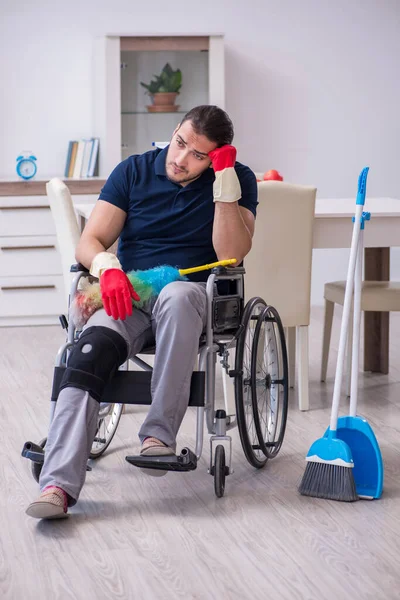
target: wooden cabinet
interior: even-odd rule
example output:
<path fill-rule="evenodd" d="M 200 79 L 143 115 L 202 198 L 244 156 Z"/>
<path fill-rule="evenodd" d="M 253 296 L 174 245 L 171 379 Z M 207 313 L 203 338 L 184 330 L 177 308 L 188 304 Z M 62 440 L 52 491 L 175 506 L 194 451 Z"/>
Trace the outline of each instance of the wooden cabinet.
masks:
<path fill-rule="evenodd" d="M 118 36 L 106 36 L 95 40 L 93 94 L 94 135 L 100 138 L 99 172 L 102 177 L 107 177 L 116 165 L 129 155 L 144 152 L 152 148 L 152 141 L 169 141 L 174 129 L 187 111 L 199 104 L 215 104 L 225 108 L 224 38 L 221 34 L 187 36 L 178 35 L 158 36 L 146 35 Z M 179 106 L 178 112 L 156 113 L 148 112 L 146 106 L 151 102 L 140 82 L 149 82 L 155 74 L 159 74 L 163 67 L 168 61 L 174 69 L 182 69 L 182 87 L 176 102 Z"/>
<path fill-rule="evenodd" d="M 66 311 L 65 303 L 64 284 L 61 265 L 61 258 L 58 250 L 56 234 L 49 203 L 45 194 L 45 184 L 47 180 L 29 182 L 17 181 L 0 181 L 0 326 L 33 325 L 46 325 L 58 323 L 58 316 Z M 82 203 L 95 201 L 101 188 L 105 184 L 103 179 L 66 181 L 75 199 Z"/>

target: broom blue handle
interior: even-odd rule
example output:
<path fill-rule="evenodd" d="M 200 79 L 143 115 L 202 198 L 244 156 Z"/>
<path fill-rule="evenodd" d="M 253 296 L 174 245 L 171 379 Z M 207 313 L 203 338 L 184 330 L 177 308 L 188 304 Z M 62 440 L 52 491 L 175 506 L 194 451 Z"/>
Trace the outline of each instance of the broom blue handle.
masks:
<path fill-rule="evenodd" d="M 330 426 L 331 431 L 336 432 L 343 375 L 343 373 L 347 336 L 352 299 L 355 271 L 359 241 L 361 219 L 363 210 L 363 204 L 357 202 L 353 229 L 348 269 L 346 283 L 344 304 L 342 318 L 340 334 L 339 347 L 334 386 Z"/>
<path fill-rule="evenodd" d="M 358 188 L 356 200 L 356 204 L 359 205 L 359 204 L 364 205 L 365 201 L 366 191 L 367 176 L 368 176 L 369 167 L 364 167 L 359 176 L 358 183 Z"/>

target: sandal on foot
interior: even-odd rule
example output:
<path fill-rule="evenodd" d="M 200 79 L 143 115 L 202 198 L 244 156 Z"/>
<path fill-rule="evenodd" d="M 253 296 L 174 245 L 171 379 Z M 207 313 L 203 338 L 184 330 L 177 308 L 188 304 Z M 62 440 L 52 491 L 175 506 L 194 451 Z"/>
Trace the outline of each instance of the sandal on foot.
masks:
<path fill-rule="evenodd" d="M 143 441 L 140 453 L 143 456 L 166 456 L 175 454 L 174 450 L 156 438 L 152 437 L 148 437 Z"/>
<path fill-rule="evenodd" d="M 58 519 L 67 517 L 68 501 L 66 492 L 57 486 L 48 486 L 43 491 L 37 500 L 31 503 L 26 510 L 26 515 L 39 519 Z"/>
<path fill-rule="evenodd" d="M 148 437 L 143 441 L 140 453 L 143 456 L 165 456 L 174 455 L 175 453 L 173 449 L 167 446 L 162 442 L 156 438 L 152 437 Z M 155 477 L 160 477 L 166 475 L 168 471 L 166 470 L 155 469 L 145 468 L 141 468 L 141 471 L 146 474 Z"/>

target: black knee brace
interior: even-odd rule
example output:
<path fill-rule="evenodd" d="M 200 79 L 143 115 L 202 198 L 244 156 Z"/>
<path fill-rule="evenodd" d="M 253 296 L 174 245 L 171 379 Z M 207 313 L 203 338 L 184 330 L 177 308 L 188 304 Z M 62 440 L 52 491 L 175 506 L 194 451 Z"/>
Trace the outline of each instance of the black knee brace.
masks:
<path fill-rule="evenodd" d="M 70 353 L 68 363 L 63 376 L 59 390 L 68 387 L 76 387 L 88 391 L 93 398 L 100 402 L 106 385 L 118 368 L 126 359 L 128 355 L 128 350 L 126 342 L 120 334 L 109 328 L 100 326 L 93 326 L 84 331 Z"/>

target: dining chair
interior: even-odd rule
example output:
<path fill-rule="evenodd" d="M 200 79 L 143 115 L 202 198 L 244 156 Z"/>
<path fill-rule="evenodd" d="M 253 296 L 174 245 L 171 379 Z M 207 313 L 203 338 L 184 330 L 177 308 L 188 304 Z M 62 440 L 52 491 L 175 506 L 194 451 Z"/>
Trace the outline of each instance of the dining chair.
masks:
<path fill-rule="evenodd" d="M 244 262 L 246 271 L 245 282 L 245 295 L 246 301 L 253 296 L 260 296 L 277 309 L 281 317 L 286 332 L 289 362 L 289 378 L 291 386 L 295 387 L 295 374 L 297 365 L 298 403 L 300 410 L 309 410 L 309 370 L 308 329 L 310 321 L 310 306 L 313 232 L 316 192 L 316 187 L 296 185 L 277 181 L 259 181 L 258 186 L 258 206 L 255 232 L 251 251 L 246 257 Z"/>

